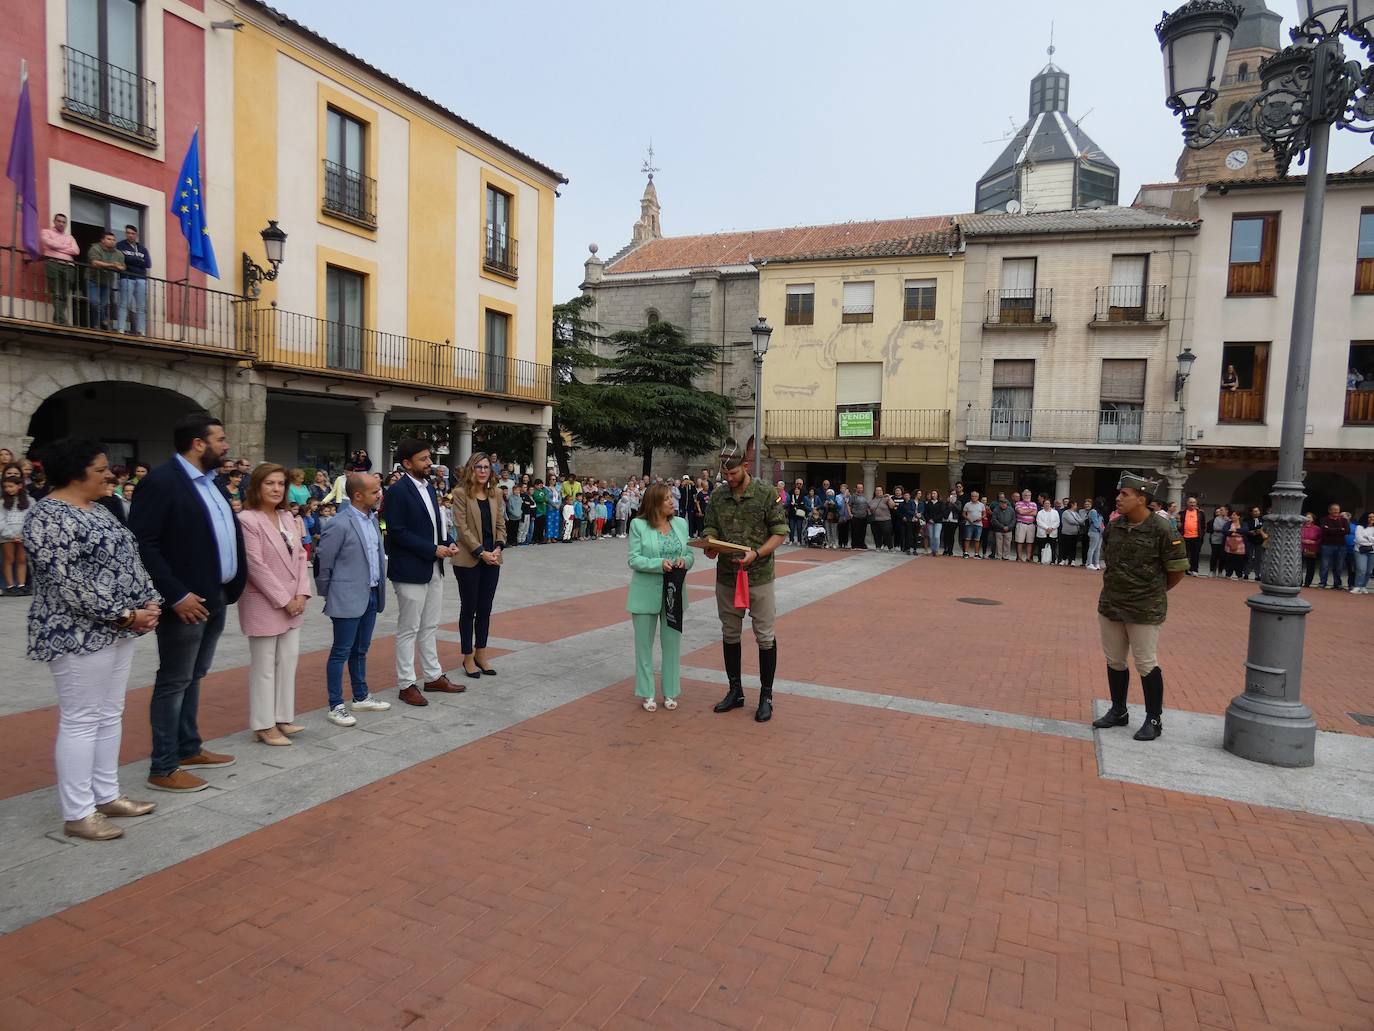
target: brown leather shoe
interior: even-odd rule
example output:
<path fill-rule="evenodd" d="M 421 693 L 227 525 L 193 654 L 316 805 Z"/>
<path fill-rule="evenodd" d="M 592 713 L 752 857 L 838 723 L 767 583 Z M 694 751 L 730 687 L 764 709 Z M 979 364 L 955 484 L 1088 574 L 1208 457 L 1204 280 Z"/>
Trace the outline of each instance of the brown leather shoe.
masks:
<path fill-rule="evenodd" d="M 149 776 L 147 783 L 150 789 L 178 793 L 189 793 L 205 789 L 209 785 L 206 781 L 184 770 L 179 769 L 168 775 L 156 776 Z"/>
<path fill-rule="evenodd" d="M 427 682 L 423 685 L 424 692 L 453 693 L 462 693 L 466 690 L 465 686 L 457 685 L 453 684 L 444 673 L 435 680 Z"/>
<path fill-rule="evenodd" d="M 399 700 L 407 704 L 414 706 L 427 706 L 428 702 L 416 685 L 412 684 L 401 690 L 398 694 Z"/>
<path fill-rule="evenodd" d="M 103 841 L 115 839 L 123 836 L 123 830 L 113 824 L 101 812 L 93 812 L 84 819 L 64 822 L 64 835 L 92 841 Z"/>
<path fill-rule="evenodd" d="M 131 799 L 126 796 L 121 796 L 109 802 L 96 806 L 97 812 L 109 817 L 137 817 L 149 814 L 156 809 L 156 803 L 137 801 Z"/>
<path fill-rule="evenodd" d="M 235 757 L 230 755 L 210 752 L 202 748 L 197 755 L 181 759 L 179 764 L 183 769 L 190 768 L 217 768 L 231 766 L 236 762 Z"/>

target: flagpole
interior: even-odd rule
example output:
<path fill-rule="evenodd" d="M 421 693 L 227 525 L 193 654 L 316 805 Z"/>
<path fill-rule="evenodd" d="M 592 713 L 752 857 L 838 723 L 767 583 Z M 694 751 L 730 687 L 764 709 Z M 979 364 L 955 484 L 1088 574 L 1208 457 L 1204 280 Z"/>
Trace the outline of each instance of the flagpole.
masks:
<path fill-rule="evenodd" d="M 181 327 L 179 332 L 178 341 L 184 341 L 188 320 L 191 262 L 191 242 L 189 237 L 186 241 L 186 251 L 185 274 L 183 290 L 183 301 Z M 197 122 L 193 135 L 193 140 L 197 148 L 197 165 L 199 168 L 199 156 L 198 133 L 201 124 Z M 203 176 L 201 183 L 203 187 Z"/>
<path fill-rule="evenodd" d="M 17 235 L 22 202 L 20 185 L 15 183 L 15 201 L 12 216 L 12 222 L 8 309 L 8 316 L 12 318 L 14 314 L 15 280 L 18 257 Z M 27 80 L 27 61 L 21 58 L 20 81 L 20 96 L 23 97 L 24 87 Z"/>

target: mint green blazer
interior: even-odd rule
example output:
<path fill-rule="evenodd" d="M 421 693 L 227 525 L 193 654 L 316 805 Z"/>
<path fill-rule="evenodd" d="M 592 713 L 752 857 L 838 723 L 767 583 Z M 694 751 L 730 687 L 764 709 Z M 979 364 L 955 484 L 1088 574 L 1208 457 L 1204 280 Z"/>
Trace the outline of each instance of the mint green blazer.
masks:
<path fill-rule="evenodd" d="M 658 614 L 662 607 L 663 576 L 662 561 L 669 557 L 682 557 L 688 570 L 694 565 L 694 550 L 688 546 L 689 537 L 686 520 L 680 517 L 671 518 L 671 538 L 665 539 L 643 519 L 637 517 L 630 522 L 628 548 L 628 562 L 632 573 L 626 611 L 633 614 Z M 683 602 L 684 613 L 687 606 L 687 597 L 684 591 Z M 665 545 L 670 553 L 661 553 Z"/>

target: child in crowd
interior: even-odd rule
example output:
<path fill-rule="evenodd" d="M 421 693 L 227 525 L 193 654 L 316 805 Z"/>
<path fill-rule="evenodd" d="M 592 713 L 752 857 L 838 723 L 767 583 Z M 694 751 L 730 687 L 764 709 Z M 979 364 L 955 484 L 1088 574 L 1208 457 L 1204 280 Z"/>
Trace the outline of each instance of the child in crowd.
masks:
<path fill-rule="evenodd" d="M 583 495 L 579 493 L 573 498 L 573 518 L 572 540 L 581 540 L 583 536 L 583 529 L 585 518 Z"/>
<path fill-rule="evenodd" d="M 566 542 L 571 540 L 574 529 L 574 520 L 576 509 L 571 496 L 565 498 L 562 508 L 562 533 L 561 540 Z"/>
<path fill-rule="evenodd" d="M 306 504 L 301 513 L 303 528 L 303 536 L 302 541 L 308 559 L 311 555 L 314 547 L 318 540 L 318 514 L 319 502 L 312 498 Z"/>
<path fill-rule="evenodd" d="M 321 505 L 317 519 L 316 530 L 316 544 L 332 518 L 336 517 L 337 509 L 335 503 L 326 503 Z"/>
<path fill-rule="evenodd" d="M 0 562 L 3 566 L 3 584 L 0 588 L 0 595 L 26 596 L 31 593 L 27 580 L 27 559 L 23 541 L 23 524 L 32 503 L 30 496 L 25 490 L 21 470 L 17 465 L 11 464 L 4 469 L 3 496 L 0 500 Z"/>
<path fill-rule="evenodd" d="M 598 539 L 602 539 L 605 526 L 609 518 L 608 511 L 608 502 L 607 495 L 602 494 L 596 504 L 596 517 L 595 534 Z"/>

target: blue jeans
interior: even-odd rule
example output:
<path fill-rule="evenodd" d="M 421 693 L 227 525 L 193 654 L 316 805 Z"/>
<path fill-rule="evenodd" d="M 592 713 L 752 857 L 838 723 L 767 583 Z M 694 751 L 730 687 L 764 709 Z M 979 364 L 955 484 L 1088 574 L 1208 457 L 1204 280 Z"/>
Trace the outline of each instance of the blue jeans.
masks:
<path fill-rule="evenodd" d="M 147 296 L 147 279 L 142 277 L 125 277 L 120 281 L 116 328 L 120 332 L 125 332 L 128 325 L 128 317 L 132 315 L 132 334 L 142 336 L 145 332 L 145 319 Z"/>
<path fill-rule="evenodd" d="M 331 709 L 343 704 L 342 679 L 346 662 L 354 701 L 362 701 L 368 697 L 369 691 L 366 681 L 366 657 L 369 650 L 377 614 L 378 588 L 370 590 L 366 609 L 361 616 L 350 618 L 331 618 L 333 629 L 333 640 L 326 665 L 326 679 L 329 705 Z"/>
<path fill-rule="evenodd" d="M 1356 581 L 1354 586 L 1362 590 L 1367 588 L 1370 577 L 1371 569 L 1374 565 L 1374 554 L 1359 553 L 1358 549 L 1354 556 L 1355 563 Z"/>
<path fill-rule="evenodd" d="M 1323 544 L 1320 549 L 1320 586 L 1326 588 L 1329 574 L 1333 579 L 1335 588 L 1341 588 L 1341 575 L 1345 565 L 1346 547 L 1344 543 L 1337 545 L 1329 545 Z"/>
<path fill-rule="evenodd" d="M 159 660 L 150 707 L 152 746 L 150 776 L 166 776 L 176 771 L 182 760 L 197 755 L 203 747 L 198 728 L 198 701 L 201 682 L 212 664 L 216 646 L 224 626 L 227 608 L 221 595 L 203 602 L 210 615 L 205 623 L 185 624 L 168 608 L 167 618 L 160 620 L 156 632 L 158 642 Z"/>
<path fill-rule="evenodd" d="M 1096 566 L 1100 564 L 1103 534 L 1099 532 L 1089 531 L 1088 538 L 1088 547 L 1086 565 Z"/>
<path fill-rule="evenodd" d="M 981 540 L 983 527 L 980 525 L 970 524 L 966 524 L 964 528 L 964 541 L 973 541 L 976 546 Z M 978 548 L 975 546 L 972 551 L 977 552 Z"/>
<path fill-rule="evenodd" d="M 112 325 L 115 303 L 118 296 L 118 286 L 105 280 L 103 272 L 90 273 L 86 285 L 87 298 L 89 307 L 88 316 L 88 325 L 92 328 L 117 328 Z"/>

